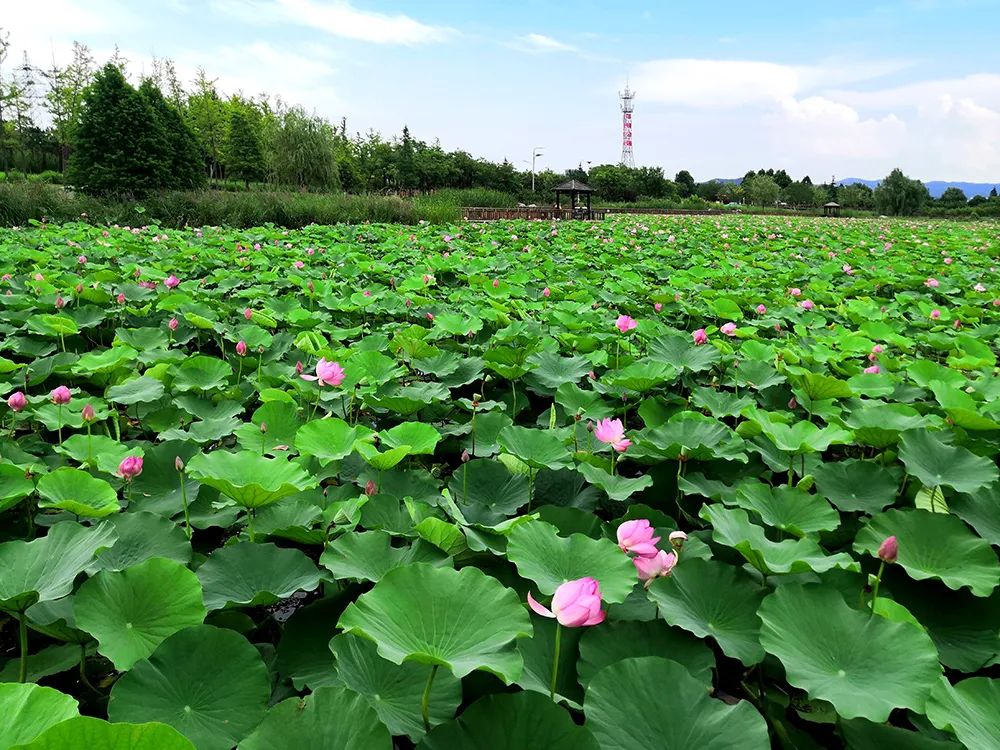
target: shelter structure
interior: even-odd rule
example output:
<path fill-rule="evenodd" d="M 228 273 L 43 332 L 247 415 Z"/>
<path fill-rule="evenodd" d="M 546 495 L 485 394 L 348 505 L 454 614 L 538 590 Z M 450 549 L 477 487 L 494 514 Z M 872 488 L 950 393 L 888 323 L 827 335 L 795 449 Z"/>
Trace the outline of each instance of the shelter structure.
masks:
<path fill-rule="evenodd" d="M 832 201 L 827 203 L 823 205 L 824 216 L 835 217 L 839 216 L 841 207 L 838 203 Z"/>
<path fill-rule="evenodd" d="M 569 197 L 571 216 L 575 219 L 593 219 L 592 200 L 593 188 L 578 180 L 572 179 L 554 187 L 556 199 L 556 209 L 562 209 L 561 200 L 564 195 Z M 586 202 L 585 208 L 580 200 L 584 197 Z"/>

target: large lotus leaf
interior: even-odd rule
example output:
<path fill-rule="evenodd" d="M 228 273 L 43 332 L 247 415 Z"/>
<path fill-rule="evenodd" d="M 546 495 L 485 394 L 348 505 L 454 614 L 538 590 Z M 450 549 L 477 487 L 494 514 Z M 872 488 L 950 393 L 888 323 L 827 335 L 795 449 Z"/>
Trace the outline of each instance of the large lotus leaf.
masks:
<path fill-rule="evenodd" d="M 235 431 L 242 449 L 260 454 L 274 451 L 277 446 L 288 446 L 294 444 L 297 431 L 301 425 L 295 404 L 280 401 L 271 401 L 264 404 L 254 412 L 251 423 L 243 425 Z"/>
<path fill-rule="evenodd" d="M 58 599 L 71 593 L 75 577 L 86 568 L 98 550 L 112 545 L 116 538 L 112 529 L 107 523 L 90 529 L 67 520 L 51 527 L 47 535 L 28 542 L 18 540 L 0 544 L 0 602 L 0 610 L 11 612 L 23 611 L 36 602 Z"/>
<path fill-rule="evenodd" d="M 356 750 L 392 750 L 393 744 L 388 731 L 364 697 L 342 687 L 321 687 L 305 698 L 291 697 L 273 707 L 252 734 L 239 744 L 238 750 L 274 750 L 281 748 Z"/>
<path fill-rule="evenodd" d="M 720 420 L 694 412 L 683 411 L 674 415 L 662 426 L 643 432 L 634 452 L 638 455 L 645 454 L 675 459 L 682 455 L 697 460 L 708 460 L 723 458 L 746 461 L 744 441 Z"/>
<path fill-rule="evenodd" d="M 812 372 L 806 372 L 792 378 L 797 388 L 810 400 L 814 402 L 829 399 L 850 397 L 854 394 L 847 382 L 825 374 Z"/>
<path fill-rule="evenodd" d="M 857 551 L 875 554 L 885 537 L 896 535 L 899 545 L 898 564 L 912 577 L 918 580 L 937 578 L 953 589 L 968 587 L 976 596 L 989 596 L 1000 581 L 1000 564 L 990 544 L 974 534 L 956 517 L 917 509 L 905 510 L 894 509 L 875 516 L 858 532 L 854 546 Z"/>
<path fill-rule="evenodd" d="M 711 524 L 713 540 L 738 550 L 747 561 L 762 572 L 781 573 L 823 572 L 835 568 L 857 571 L 860 565 L 847 553 L 826 554 L 811 537 L 775 542 L 768 539 L 763 528 L 752 523 L 744 509 L 726 509 L 719 505 L 703 505 L 699 515 Z"/>
<path fill-rule="evenodd" d="M 615 543 L 606 538 L 594 539 L 578 533 L 566 537 L 560 536 L 556 527 L 542 521 L 520 524 L 510 534 L 508 540 L 507 557 L 517 568 L 520 575 L 536 584 L 541 594 L 551 596 L 562 583 L 584 577 L 597 578 L 604 601 L 611 603 L 622 603 L 636 584 L 637 576 L 634 565 Z"/>
<path fill-rule="evenodd" d="M 675 366 L 659 361 L 653 360 L 635 362 L 623 368 L 614 370 L 603 379 L 605 383 L 615 389 L 619 389 L 631 393 L 645 393 L 676 379 L 679 373 Z"/>
<path fill-rule="evenodd" d="M 166 390 L 162 381 L 149 376 L 142 376 L 118 385 L 108 388 L 105 395 L 108 401 L 128 406 L 139 403 L 151 403 L 160 399 Z"/>
<path fill-rule="evenodd" d="M 675 566 L 671 576 L 655 580 L 649 587 L 649 596 L 658 605 L 660 616 L 670 624 L 684 629 L 701 638 L 712 636 L 726 655 L 738 659 L 749 667 L 763 660 L 764 651 L 759 642 L 760 620 L 756 613 L 764 594 L 759 584 L 740 568 L 715 561 L 716 560 L 684 559 Z"/>
<path fill-rule="evenodd" d="M 151 558 L 164 558 L 186 564 L 192 559 L 192 548 L 183 529 L 160 515 L 144 511 L 122 513 L 107 520 L 117 536 L 117 540 L 113 546 L 98 552 L 93 568 L 118 571 L 137 565 Z"/>
<path fill-rule="evenodd" d="M 839 515 L 822 497 L 810 494 L 796 487 L 779 487 L 775 488 L 761 482 L 748 482 L 738 488 L 733 502 L 740 507 L 757 514 L 766 525 L 797 536 L 836 529 L 840 522 Z"/>
<path fill-rule="evenodd" d="M 453 474 L 447 487 L 467 520 L 472 523 L 493 524 L 503 521 L 528 502 L 528 479 L 525 475 L 511 473 L 501 462 L 487 459 L 478 459 L 462 464 Z"/>
<path fill-rule="evenodd" d="M 521 692 L 510 694 L 492 694 L 478 700 L 463 712 L 456 720 L 433 729 L 418 746 L 418 750 L 528 750 L 532 748 L 544 748 L 548 750 L 596 750 L 600 747 L 587 729 L 575 724 L 570 714 L 544 696 L 534 692 Z"/>
<path fill-rule="evenodd" d="M 599 671 L 590 682 L 585 699 L 586 727 L 590 729 L 603 750 L 635 750 L 637 738 L 649 738 L 657 748 L 682 750 L 697 748 L 716 750 L 767 750 L 770 746 L 766 721 L 746 700 L 730 705 L 710 697 L 704 683 L 693 677 L 682 664 L 661 657 L 640 657 L 616 662 Z M 669 686 L 670 700 L 657 701 L 655 710 L 650 710 L 647 693 L 639 686 Z"/>
<path fill-rule="evenodd" d="M 903 433 L 899 455 L 909 473 L 916 477 L 927 487 L 950 487 L 959 492 L 973 492 L 996 481 L 999 473 L 994 461 L 974 454 L 966 448 L 950 445 L 938 439 L 936 435 L 926 430 L 911 430 Z"/>
<path fill-rule="evenodd" d="M 364 460 L 373 468 L 380 472 L 390 470 L 410 454 L 411 446 L 407 445 L 400 445 L 385 451 L 379 451 L 377 447 L 371 443 L 360 441 L 356 441 L 355 447 Z"/>
<path fill-rule="evenodd" d="M 335 657 L 337 676 L 341 683 L 349 689 L 365 697 L 391 735 L 407 735 L 415 741 L 424 734 L 421 707 L 422 696 L 428 679 L 427 668 L 423 665 L 412 662 L 397 665 L 380 657 L 374 644 L 366 639 L 342 633 L 331 640 L 329 645 Z M 432 686 L 428 710 L 429 721 L 432 727 L 450 720 L 462 699 L 461 682 L 450 673 L 438 673 Z"/>
<path fill-rule="evenodd" d="M 518 649 L 525 664 L 516 684 L 525 690 L 537 692 L 548 696 L 552 687 L 552 671 L 555 658 L 555 640 L 557 623 L 553 618 L 533 618 L 533 637 L 518 639 Z M 578 680 L 577 668 L 579 653 L 578 647 L 581 635 L 596 628 L 561 628 L 559 662 L 556 675 L 554 700 L 576 710 L 582 709 L 583 691 Z"/>
<path fill-rule="evenodd" d="M 301 550 L 278 547 L 272 544 L 255 543 L 247 541 L 224 546 L 213 552 L 197 571 L 204 593 L 205 606 L 211 611 L 229 606 L 251 606 L 270 605 L 299 591 L 313 591 L 320 583 L 319 570 Z"/>
<path fill-rule="evenodd" d="M 248 451 L 231 453 L 221 449 L 208 454 L 198 454 L 188 463 L 187 472 L 204 484 L 214 488 L 245 508 L 258 508 L 316 486 L 317 482 L 297 464 L 282 458 L 267 458 Z"/>
<path fill-rule="evenodd" d="M 30 742 L 47 729 L 60 722 L 79 715 L 77 703 L 75 699 L 52 688 L 30 684 L 0 683 L 0 715 L 3 719 L 0 723 L 0 750 L 7 750 L 16 745 Z"/>
<path fill-rule="evenodd" d="M 848 459 L 843 461 L 824 463 L 812 470 L 818 492 L 843 512 L 860 511 L 875 514 L 894 502 L 899 486 L 898 479 L 892 471 L 873 461 L 854 459 Z"/>
<path fill-rule="evenodd" d="M 698 372 L 710 369 L 721 359 L 721 353 L 713 347 L 693 345 L 689 337 L 670 334 L 657 338 L 649 343 L 649 356 L 666 363 L 693 372 Z"/>
<path fill-rule="evenodd" d="M 573 384 L 585 377 L 591 368 L 589 361 L 583 357 L 578 356 L 564 357 L 553 351 L 544 351 L 534 354 L 528 358 L 527 363 L 531 368 L 529 379 L 533 386 L 538 386 L 550 393 L 564 384 Z"/>
<path fill-rule="evenodd" d="M 183 565 L 169 559 L 151 558 L 144 562 L 121 571 L 101 571 L 84 583 L 74 597 L 74 611 L 77 627 L 93 635 L 99 643 L 99 652 L 110 660 L 119 671 L 128 671 L 138 660 L 147 658 L 168 637 L 188 627 L 202 624 L 206 614 L 201 587 L 196 575 Z"/>
<path fill-rule="evenodd" d="M 550 431 L 517 426 L 508 426 L 499 433 L 499 442 L 503 449 L 534 469 L 547 468 L 551 469 L 568 468 L 572 466 L 570 451 L 560 438 Z"/>
<path fill-rule="evenodd" d="M 986 431 L 1000 429 L 1000 423 L 982 413 L 985 404 L 978 402 L 964 390 L 938 382 L 933 382 L 931 387 L 936 399 L 941 406 L 952 423 L 967 430 Z"/>
<path fill-rule="evenodd" d="M 885 722 L 893 708 L 909 708 L 922 713 L 928 694 L 941 674 L 936 648 L 928 635 L 918 627 L 908 622 L 895 622 L 850 607 L 837 590 L 818 585 L 804 586 L 789 583 L 780 587 L 763 601 L 758 613 L 763 623 L 760 638 L 765 650 L 778 658 L 784 665 L 788 682 L 806 691 L 811 698 L 830 702 L 841 716 L 849 719 L 861 717 L 876 722 Z"/>
<path fill-rule="evenodd" d="M 196 390 L 205 391 L 223 387 L 233 373 L 232 367 L 225 361 L 213 357 L 202 355 L 196 355 L 186 359 L 176 370 L 173 385 L 177 390 L 184 391 Z"/>
<path fill-rule="evenodd" d="M 940 729 L 950 729 L 968 750 L 994 750 L 1000 733 L 1000 680 L 983 677 L 974 677 L 962 681 L 953 686 L 942 678 L 934 687 L 927 702 L 926 713 L 931 722 Z"/>
<path fill-rule="evenodd" d="M 82 470 L 68 467 L 63 467 L 41 477 L 38 482 L 37 488 L 40 498 L 39 507 L 61 509 L 82 517 L 99 518 L 118 512 L 119 506 L 117 494 L 108 482 L 94 477 Z"/>
<path fill-rule="evenodd" d="M 431 425 L 419 422 L 404 422 L 390 429 L 379 433 L 382 443 L 391 448 L 396 448 L 404 445 L 409 446 L 408 455 L 432 455 L 438 442 L 441 438 L 441 434 Z"/>
<path fill-rule="evenodd" d="M 901 432 L 922 427 L 929 423 L 929 419 L 906 404 L 865 401 L 856 401 L 856 405 L 845 419 L 845 424 L 852 429 L 856 441 L 861 444 L 881 448 L 888 447 L 897 444 Z"/>
<path fill-rule="evenodd" d="M 347 578 L 377 582 L 390 570 L 416 562 L 421 562 L 439 565 L 450 563 L 450 558 L 435 546 L 419 541 L 403 546 L 392 546 L 393 537 L 383 530 L 347 533 L 331 541 L 320 557 L 320 564 L 327 568 L 338 580 Z"/>
<path fill-rule="evenodd" d="M 669 655 L 671 659 L 683 665 L 693 677 L 708 685 L 712 684 L 712 673 L 715 666 L 715 656 L 707 644 L 681 628 L 668 625 L 659 619 L 644 622 L 636 621 L 607 621 L 599 627 L 585 628 L 579 645 L 579 660 L 577 666 L 580 682 L 585 688 L 594 676 L 605 667 L 628 658 Z"/>
<path fill-rule="evenodd" d="M 653 478 L 647 474 L 634 478 L 629 478 L 610 474 L 597 467 L 586 464 L 580 464 L 578 470 L 589 482 L 601 488 L 614 501 L 625 501 L 634 494 L 648 488 L 653 485 Z"/>
<path fill-rule="evenodd" d="M 956 496 L 951 498 L 949 505 L 951 511 L 961 518 L 977 531 L 979 535 L 994 545 L 1000 546 L 1000 482 L 971 493 Z"/>
<path fill-rule="evenodd" d="M 79 665 L 81 650 L 79 643 L 64 643 L 58 645 L 48 646 L 28 656 L 27 663 L 27 683 L 36 683 L 46 678 L 69 670 Z M 19 679 L 20 665 L 20 658 L 10 658 L 0 670 L 0 683 L 15 683 Z M 90 642 L 90 638 L 86 633 L 81 633 L 82 641 Z M 29 610 L 29 620 L 31 626 L 38 626 L 31 618 L 31 610 Z"/>
<path fill-rule="evenodd" d="M 178 632 L 161 643 L 149 658 L 138 662 L 115 683 L 108 705 L 109 721 L 116 722 L 160 721 L 180 731 L 200 750 L 229 750 L 247 735 L 263 719 L 271 692 L 270 677 L 259 652 L 246 638 L 236 632 L 207 625 L 199 625 Z"/>
<path fill-rule="evenodd" d="M 847 431 L 834 425 L 821 428 L 808 421 L 799 421 L 789 425 L 774 421 L 767 420 L 760 423 L 764 433 L 779 450 L 794 454 L 825 451 L 831 444 L 836 443 L 840 444 L 851 442 L 851 434 Z"/>
<path fill-rule="evenodd" d="M 35 483 L 26 476 L 24 469 L 8 464 L 0 464 L 0 513 L 14 506 L 35 491 Z"/>
<path fill-rule="evenodd" d="M 888 725 L 870 722 L 864 719 L 855 719 L 851 720 L 840 720 L 839 724 L 845 739 L 847 750 L 915 750 L 959 750 L 960 746 L 953 742 L 933 738 L 927 735 Z"/>
<path fill-rule="evenodd" d="M 328 418 L 308 422 L 298 430 L 295 440 L 295 447 L 302 453 L 316 457 L 324 464 L 345 458 L 353 451 L 356 440 L 364 438 L 372 433 L 364 428 L 352 426 L 345 421 L 337 418 Z"/>
<path fill-rule="evenodd" d="M 409 660 L 448 667 L 459 679 L 478 668 L 493 673 L 509 684 L 517 679 L 522 669 L 522 661 L 515 647 L 516 638 L 531 635 L 532 630 L 527 611 L 514 592 L 472 566 L 457 570 L 418 563 L 389 571 L 375 586 L 346 609 L 338 622 L 343 631 L 356 633 L 374 641 L 381 656 L 397 664 Z"/>
<path fill-rule="evenodd" d="M 195 745 L 173 727 L 158 722 L 138 723 L 111 723 L 92 717 L 78 716 L 54 725 L 29 744 L 17 746 L 16 750 L 196 750 Z"/>

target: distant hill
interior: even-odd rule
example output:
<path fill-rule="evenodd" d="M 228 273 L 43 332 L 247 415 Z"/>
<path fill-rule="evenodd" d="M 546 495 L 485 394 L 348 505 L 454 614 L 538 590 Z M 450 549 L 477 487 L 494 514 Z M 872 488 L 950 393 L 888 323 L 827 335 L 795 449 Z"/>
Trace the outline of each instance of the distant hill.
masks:
<path fill-rule="evenodd" d="M 968 200 L 977 195 L 987 197 L 994 186 L 1000 192 L 1000 183 L 983 183 L 940 181 L 930 181 L 924 183 L 933 198 L 939 198 L 948 187 L 956 187 L 961 189 Z M 838 184 L 847 185 L 862 183 L 873 189 L 879 184 L 880 180 L 873 180 L 850 177 L 841 180 L 837 180 Z M 742 183 L 742 178 L 713 178 L 715 182 L 738 184 Z"/>

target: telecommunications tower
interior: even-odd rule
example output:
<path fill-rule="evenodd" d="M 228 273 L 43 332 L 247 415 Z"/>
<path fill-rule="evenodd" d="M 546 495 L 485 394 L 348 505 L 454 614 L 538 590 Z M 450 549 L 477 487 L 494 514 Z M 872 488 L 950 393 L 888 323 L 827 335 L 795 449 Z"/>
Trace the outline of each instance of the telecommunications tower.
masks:
<path fill-rule="evenodd" d="M 623 119 L 621 165 L 632 168 L 634 166 L 633 146 L 632 131 L 632 115 L 634 107 L 634 102 L 635 92 L 630 90 L 627 83 L 624 92 L 619 92 L 620 104 Z"/>

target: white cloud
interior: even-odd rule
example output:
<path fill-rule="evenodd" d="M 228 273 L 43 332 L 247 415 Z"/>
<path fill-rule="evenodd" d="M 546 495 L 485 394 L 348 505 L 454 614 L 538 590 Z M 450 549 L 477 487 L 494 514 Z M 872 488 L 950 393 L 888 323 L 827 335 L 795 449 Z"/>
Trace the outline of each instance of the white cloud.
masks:
<path fill-rule="evenodd" d="M 533 51 L 544 52 L 570 52 L 577 51 L 576 47 L 559 41 L 551 37 L 536 33 L 530 33 L 516 39 L 520 46 Z"/>
<path fill-rule="evenodd" d="M 215 0 L 214 7 L 232 15 L 247 23 L 262 24 L 285 23 L 317 29 L 332 35 L 353 40 L 382 44 L 396 44 L 411 45 L 445 41 L 456 34 L 453 29 L 425 24 L 403 14 L 392 15 L 357 9 L 345 0 L 322 1 L 318 0 Z"/>

